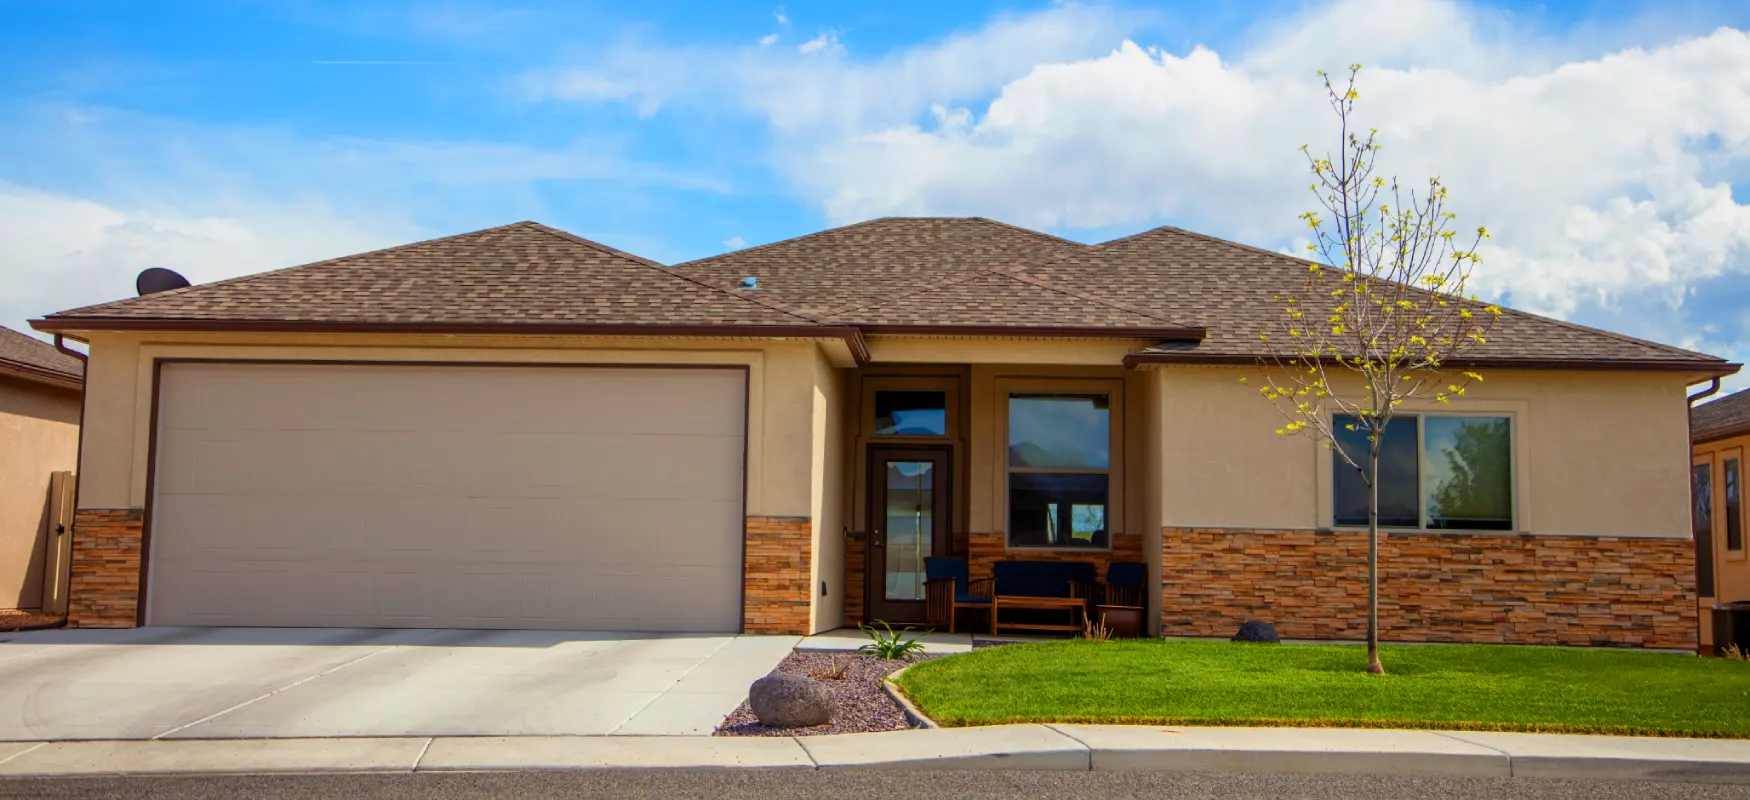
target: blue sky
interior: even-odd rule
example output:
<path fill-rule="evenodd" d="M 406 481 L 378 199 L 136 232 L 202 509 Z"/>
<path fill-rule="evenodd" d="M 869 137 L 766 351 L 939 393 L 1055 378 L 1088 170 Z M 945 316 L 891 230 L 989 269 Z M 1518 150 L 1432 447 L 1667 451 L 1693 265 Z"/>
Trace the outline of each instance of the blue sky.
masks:
<path fill-rule="evenodd" d="M 1721 2 L 1466 3 L 1447 0 L 1121 4 L 941 2 L 839 3 L 318 2 L 311 0 L 146 3 L 0 0 L 0 324 L 129 294 L 139 268 L 166 265 L 203 281 L 531 218 L 671 263 L 884 214 L 980 214 L 1091 242 L 1171 223 L 1272 248 L 1293 247 L 1306 197 L 1296 146 L 1330 140 L 1311 70 L 1365 61 L 1363 116 L 1383 130 L 1390 168 L 1407 178 L 1441 174 L 1464 217 L 1497 233 L 1479 288 L 1520 307 L 1744 360 L 1750 352 L 1750 4 Z"/>

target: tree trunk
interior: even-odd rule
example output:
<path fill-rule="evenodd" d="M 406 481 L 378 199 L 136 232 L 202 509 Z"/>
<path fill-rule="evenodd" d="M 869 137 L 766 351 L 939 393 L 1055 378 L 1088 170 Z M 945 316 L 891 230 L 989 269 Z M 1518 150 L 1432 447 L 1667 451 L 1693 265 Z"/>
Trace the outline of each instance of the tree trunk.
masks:
<path fill-rule="evenodd" d="M 1369 505 L 1367 580 L 1367 671 L 1372 674 L 1384 674 L 1384 669 L 1378 654 L 1378 491 L 1378 472 L 1380 441 L 1384 437 L 1382 424 L 1380 433 L 1370 447 L 1368 467 Z"/>

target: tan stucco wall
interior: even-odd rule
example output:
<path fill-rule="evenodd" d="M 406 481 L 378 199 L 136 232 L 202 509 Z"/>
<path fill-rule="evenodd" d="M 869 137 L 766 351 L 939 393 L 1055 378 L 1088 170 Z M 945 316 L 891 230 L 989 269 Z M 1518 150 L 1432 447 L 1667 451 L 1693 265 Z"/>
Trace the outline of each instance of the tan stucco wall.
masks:
<path fill-rule="evenodd" d="M 77 458 L 80 406 L 79 392 L 0 376 L 0 608 L 40 608 L 42 603 L 42 575 L 48 538 L 49 486 L 52 471 L 74 471 Z"/>
<path fill-rule="evenodd" d="M 1440 412 L 1505 412 L 1515 417 L 1517 523 L 1520 531 L 1532 534 L 1688 538 L 1686 376 L 1659 373 L 1547 372 L 1496 370 Z M 1257 392 L 1257 367 L 1172 367 L 1149 371 L 1159 390 L 1162 458 L 1161 518 L 1168 527 L 1301 528 L 1329 526 L 1330 453 L 1309 438 L 1277 436 L 1284 419 Z"/>
<path fill-rule="evenodd" d="M 845 592 L 845 522 L 847 478 L 845 468 L 845 371 L 834 368 L 821 353 L 815 358 L 814 372 L 811 457 L 813 496 L 811 515 L 814 523 L 811 568 L 812 630 L 818 632 L 837 628 L 844 620 Z"/>

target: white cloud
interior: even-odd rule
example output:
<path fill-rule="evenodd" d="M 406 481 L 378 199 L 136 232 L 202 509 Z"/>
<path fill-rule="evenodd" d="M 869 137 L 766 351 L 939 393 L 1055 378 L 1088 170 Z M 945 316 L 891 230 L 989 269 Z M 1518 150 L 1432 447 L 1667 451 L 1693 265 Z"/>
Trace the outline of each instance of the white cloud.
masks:
<path fill-rule="evenodd" d="M 737 250 L 745 248 L 749 245 L 742 236 L 737 235 L 721 242 L 726 250 Z"/>
<path fill-rule="evenodd" d="M 0 182 L 0 325 L 28 331 L 25 321 L 52 312 L 133 296 L 137 272 L 151 266 L 168 267 L 199 283 L 404 243 L 406 230 L 370 230 L 319 207 L 304 205 L 264 205 L 233 209 L 233 214 L 200 216 L 163 209 L 123 208 Z"/>
<path fill-rule="evenodd" d="M 769 47 L 776 43 L 779 39 L 779 34 L 774 32 L 763 37 L 759 41 L 760 47 Z"/>
<path fill-rule="evenodd" d="M 692 53 L 694 70 L 719 74 L 708 94 L 676 90 L 687 81 L 652 65 L 684 61 L 664 52 L 621 53 L 602 69 L 625 80 L 633 97 L 722 104 L 725 100 L 766 121 L 775 137 L 771 158 L 798 195 L 838 223 L 890 214 L 979 214 L 1045 228 L 1132 229 L 1167 221 L 1271 246 L 1287 246 L 1298 232 L 1297 213 L 1312 206 L 1299 145 L 1325 149 L 1334 141 L 1333 120 L 1312 72 L 1364 62 L 1361 118 L 1381 130 L 1386 168 L 1412 182 L 1438 174 L 1448 183 L 1463 224 L 1487 224 L 1496 236 L 1479 279 L 1481 288 L 1529 310 L 1606 323 L 1626 332 L 1749 356 L 1750 322 L 1707 310 L 1697 286 L 1750 272 L 1750 208 L 1733 197 L 1732 184 L 1750 185 L 1750 34 L 1731 29 L 1602 49 L 1596 30 L 1570 41 L 1517 28 L 1513 16 L 1455 0 L 1338 0 L 1256 30 L 1223 53 L 1204 47 L 1164 52 L 1150 46 L 1109 9 L 1068 6 L 993 21 L 983 29 L 874 58 L 845 53 L 827 61 L 748 59 L 737 53 Z M 557 80 L 547 84 L 555 95 L 587 96 Z"/>
<path fill-rule="evenodd" d="M 781 6 L 773 11 L 773 15 L 776 21 L 780 25 L 788 25 L 790 20 Z"/>
<path fill-rule="evenodd" d="M 837 32 L 831 31 L 824 31 L 816 37 L 797 46 L 796 51 L 801 54 L 823 53 L 843 53 L 844 49 L 839 40 Z"/>

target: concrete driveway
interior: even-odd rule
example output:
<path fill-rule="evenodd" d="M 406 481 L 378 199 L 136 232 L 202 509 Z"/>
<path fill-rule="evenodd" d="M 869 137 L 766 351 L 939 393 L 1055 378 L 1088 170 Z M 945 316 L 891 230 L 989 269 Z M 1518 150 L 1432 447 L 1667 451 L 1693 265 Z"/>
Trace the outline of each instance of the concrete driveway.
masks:
<path fill-rule="evenodd" d="M 798 637 L 529 631 L 194 628 L 156 627 L 121 631 L 74 630 L 0 634 L 0 741 L 68 739 L 494 735 L 707 735 L 745 696 L 749 683 L 770 671 L 798 643 Z"/>

